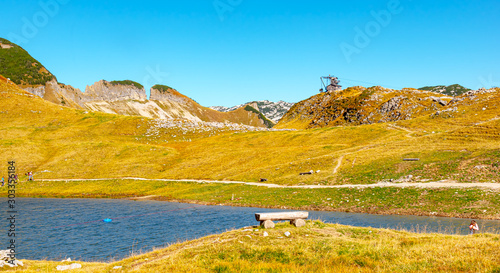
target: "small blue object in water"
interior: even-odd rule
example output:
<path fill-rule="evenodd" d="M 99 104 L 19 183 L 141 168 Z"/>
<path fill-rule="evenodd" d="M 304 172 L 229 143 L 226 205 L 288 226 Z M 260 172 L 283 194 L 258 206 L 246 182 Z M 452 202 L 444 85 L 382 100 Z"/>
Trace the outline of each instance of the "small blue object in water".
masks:
<path fill-rule="evenodd" d="M 112 222 L 112 219 L 108 218 L 107 218 L 103 220 L 103 222 L 108 223 Z"/>

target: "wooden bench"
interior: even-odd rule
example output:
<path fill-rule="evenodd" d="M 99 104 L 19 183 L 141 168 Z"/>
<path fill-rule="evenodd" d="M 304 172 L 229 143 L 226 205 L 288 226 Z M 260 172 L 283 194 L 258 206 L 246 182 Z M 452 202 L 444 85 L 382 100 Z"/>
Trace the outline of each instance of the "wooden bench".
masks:
<path fill-rule="evenodd" d="M 274 228 L 275 225 L 273 221 L 285 220 L 290 221 L 290 224 L 292 224 L 296 227 L 301 227 L 305 225 L 305 221 L 308 217 L 308 212 L 300 211 L 294 212 L 287 212 L 265 213 L 255 213 L 256 220 L 260 222 L 261 227 L 266 228 Z"/>

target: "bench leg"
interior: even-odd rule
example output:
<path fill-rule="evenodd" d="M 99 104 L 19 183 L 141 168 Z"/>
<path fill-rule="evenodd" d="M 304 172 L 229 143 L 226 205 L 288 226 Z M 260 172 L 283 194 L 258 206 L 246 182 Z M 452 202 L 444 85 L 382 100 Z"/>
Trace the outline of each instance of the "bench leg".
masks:
<path fill-rule="evenodd" d="M 294 219 L 290 221 L 290 224 L 294 225 L 296 227 L 300 227 L 305 226 L 306 222 L 302 219 Z"/>
<path fill-rule="evenodd" d="M 264 220 L 266 221 L 261 221 L 260 225 L 261 225 L 262 228 L 266 229 L 270 228 L 274 228 L 275 226 L 274 222 L 273 222 L 270 220 Z"/>

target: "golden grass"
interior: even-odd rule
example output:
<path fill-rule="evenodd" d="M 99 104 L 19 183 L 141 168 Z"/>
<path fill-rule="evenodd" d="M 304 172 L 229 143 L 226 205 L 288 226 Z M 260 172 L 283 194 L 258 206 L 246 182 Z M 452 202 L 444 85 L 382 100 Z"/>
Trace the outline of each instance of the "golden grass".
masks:
<path fill-rule="evenodd" d="M 412 233 L 385 229 L 350 227 L 337 224 L 327 224 L 317 221 L 308 221 L 306 227 L 296 228 L 286 223 L 278 224 L 275 229 L 265 230 L 258 228 L 236 230 L 191 241 L 175 244 L 168 247 L 108 264 L 85 264 L 80 272 L 90 272 L 94 270 L 102 272 L 274 272 L 497 272 L 500 268 L 500 235 L 484 234 L 468 236 Z M 26 261 L 28 272 L 36 272 L 41 269 L 45 272 L 54 272 L 57 263 L 42 261 Z M 122 266 L 122 270 L 111 270 L 116 266 Z M 284 235 L 287 231 L 292 234 L 288 237 Z M 264 236 L 264 232 L 268 232 L 268 236 Z"/>
<path fill-rule="evenodd" d="M 357 126 L 348 126 L 296 131 L 240 132 L 225 128 L 192 128 L 188 126 L 160 128 L 156 121 L 144 118 L 122 116 L 79 110 L 58 106 L 22 91 L 15 86 L 0 82 L 0 102 L 5 106 L 0 113 L 0 161 L 16 159 L 20 174 L 31 170 L 35 172 L 35 178 L 96 178 L 137 176 L 147 178 L 237 180 L 256 181 L 265 177 L 270 183 L 287 184 L 317 184 L 374 183 L 384 179 L 395 179 L 411 174 L 422 179 L 451 179 L 470 182 L 481 181 L 500 181 L 500 177 L 497 166 L 500 161 L 500 121 L 498 117 L 498 104 L 500 92 L 487 94 L 482 99 L 460 107 L 452 117 L 426 115 L 406 121 Z M 419 157 L 421 161 L 411 163 L 401 162 L 404 157 Z M 311 176 L 299 176 L 299 172 L 321 171 Z"/>

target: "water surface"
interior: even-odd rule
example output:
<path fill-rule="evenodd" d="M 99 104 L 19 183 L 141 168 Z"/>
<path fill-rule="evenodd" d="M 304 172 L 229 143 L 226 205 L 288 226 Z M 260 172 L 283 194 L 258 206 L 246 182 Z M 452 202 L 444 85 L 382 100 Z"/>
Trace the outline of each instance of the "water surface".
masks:
<path fill-rule="evenodd" d="M 55 199 L 17 198 L 16 247 L 18 258 L 37 260 L 45 259 L 52 260 L 61 260 L 69 257 L 84 261 L 106 261 L 123 259 L 133 253 L 146 252 L 156 247 L 162 247 L 172 243 L 189 240 L 244 227 L 258 224 L 254 217 L 255 212 L 271 212 L 284 210 L 220 206 L 207 206 L 157 201 L 139 201 L 108 199 Z M 467 234 L 467 226 L 470 220 L 465 219 L 415 216 L 395 216 L 332 212 L 310 211 L 310 219 L 320 219 L 326 222 L 365 227 L 400 229 L 423 232 L 434 232 L 458 234 Z M 4 220 L 0 227 L 0 237 L 2 250 L 8 247 L 7 198 L 0 198 L 0 214 Z M 480 229 L 496 233 L 500 230 L 500 221 L 479 220 Z M 114 219 L 111 223 L 102 222 L 106 218 Z"/>

